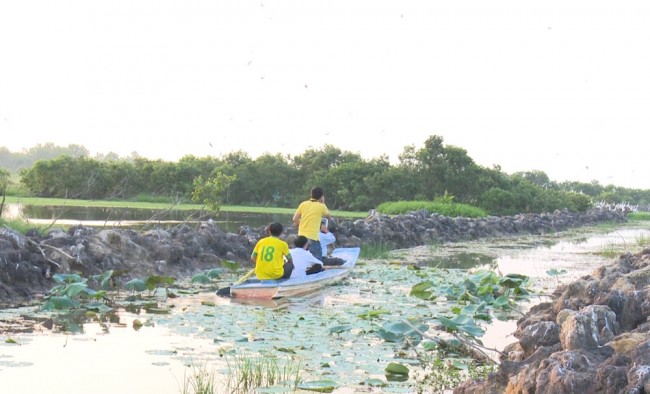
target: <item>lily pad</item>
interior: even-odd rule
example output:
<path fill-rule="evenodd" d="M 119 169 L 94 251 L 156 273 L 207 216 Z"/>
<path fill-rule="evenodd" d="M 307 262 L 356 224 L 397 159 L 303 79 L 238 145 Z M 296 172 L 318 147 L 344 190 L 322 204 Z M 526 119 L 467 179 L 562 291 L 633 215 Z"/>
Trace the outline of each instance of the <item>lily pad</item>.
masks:
<path fill-rule="evenodd" d="M 312 381 L 304 382 L 298 385 L 299 389 L 318 392 L 330 393 L 338 386 L 337 383 L 331 380 L 320 380 L 316 381 Z"/>
<path fill-rule="evenodd" d="M 369 378 L 364 381 L 363 384 L 368 386 L 371 387 L 382 387 L 386 386 L 386 382 L 383 381 L 383 380 L 375 378 Z"/>
<path fill-rule="evenodd" d="M 191 282 L 194 283 L 204 284 L 211 283 L 212 281 L 212 279 L 210 277 L 203 273 L 201 273 L 192 277 Z"/>
<path fill-rule="evenodd" d="M 331 327 L 329 330 L 330 333 L 338 334 L 349 331 L 351 330 L 351 326 L 347 325 L 336 325 L 338 326 Z"/>
<path fill-rule="evenodd" d="M 422 338 L 421 332 L 427 331 L 428 327 L 424 324 L 417 322 L 408 323 L 404 321 L 394 322 L 385 324 L 379 329 L 377 333 L 380 337 L 389 342 L 402 342 L 406 337 L 415 344 L 418 344 Z"/>
<path fill-rule="evenodd" d="M 401 364 L 391 362 L 388 365 L 385 369 L 385 373 L 386 372 L 390 374 L 401 375 L 409 375 L 409 368 Z"/>
<path fill-rule="evenodd" d="M 140 279 L 134 279 L 130 281 L 125 283 L 124 286 L 126 290 L 138 291 L 139 292 L 147 290 L 147 286 L 144 280 Z"/>

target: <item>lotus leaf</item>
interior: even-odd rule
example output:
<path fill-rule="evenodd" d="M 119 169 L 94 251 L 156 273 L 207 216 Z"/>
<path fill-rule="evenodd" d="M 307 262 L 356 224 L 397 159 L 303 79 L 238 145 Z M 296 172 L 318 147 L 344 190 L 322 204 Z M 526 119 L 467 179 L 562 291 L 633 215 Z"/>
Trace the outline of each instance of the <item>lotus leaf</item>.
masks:
<path fill-rule="evenodd" d="M 399 321 L 401 322 L 386 323 L 378 330 L 377 334 L 383 339 L 389 342 L 401 342 L 406 338 L 407 338 L 416 345 L 421 341 L 422 337 L 420 333 L 428 330 L 428 326 L 424 324 L 417 322 L 408 323 L 404 321 Z"/>
<path fill-rule="evenodd" d="M 141 292 L 147 290 L 147 286 L 145 282 L 141 279 L 134 279 L 124 284 L 125 289 L 135 291 Z"/>
<path fill-rule="evenodd" d="M 386 382 L 383 381 L 383 380 L 375 378 L 369 378 L 364 381 L 363 384 L 368 386 L 371 387 L 382 387 L 386 386 Z"/>
<path fill-rule="evenodd" d="M 400 375 L 409 375 L 409 368 L 401 364 L 391 362 L 388 365 L 385 369 L 386 372 L 391 374 Z"/>
<path fill-rule="evenodd" d="M 299 389 L 312 391 L 329 393 L 333 391 L 337 387 L 337 383 L 331 380 L 319 380 L 317 381 L 312 381 L 304 382 L 298 385 Z"/>
<path fill-rule="evenodd" d="M 191 282 L 193 283 L 197 283 L 204 284 L 212 282 L 212 280 L 209 276 L 204 273 L 200 273 L 192 277 Z"/>

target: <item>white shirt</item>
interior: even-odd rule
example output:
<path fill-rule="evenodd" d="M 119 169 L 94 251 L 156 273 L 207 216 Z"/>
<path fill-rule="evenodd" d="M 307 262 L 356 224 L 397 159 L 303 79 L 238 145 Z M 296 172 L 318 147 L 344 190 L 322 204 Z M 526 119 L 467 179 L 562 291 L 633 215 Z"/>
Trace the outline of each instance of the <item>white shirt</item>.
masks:
<path fill-rule="evenodd" d="M 315 257 L 307 250 L 300 248 L 291 248 L 290 252 L 294 266 L 294 268 L 291 274 L 290 278 L 307 277 L 306 270 L 315 264 L 323 265 L 323 263 Z"/>
<path fill-rule="evenodd" d="M 330 244 L 334 243 L 336 239 L 334 234 L 330 232 L 326 233 L 320 232 L 319 235 L 319 240 L 321 245 L 322 251 L 322 255 L 323 257 L 327 256 L 327 252 L 328 250 L 327 246 Z"/>

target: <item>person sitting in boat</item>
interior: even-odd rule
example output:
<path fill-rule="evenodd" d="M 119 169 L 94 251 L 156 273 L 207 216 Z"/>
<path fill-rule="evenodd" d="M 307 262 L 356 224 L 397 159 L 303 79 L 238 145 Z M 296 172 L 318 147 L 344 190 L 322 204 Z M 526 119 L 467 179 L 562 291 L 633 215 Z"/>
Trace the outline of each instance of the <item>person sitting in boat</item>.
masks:
<path fill-rule="evenodd" d="M 270 224 L 268 228 L 269 236 L 261 239 L 257 243 L 251 255 L 251 260 L 255 266 L 255 274 L 259 280 L 278 279 L 286 279 L 290 277 L 294 267 L 288 245 L 285 241 L 279 238 L 284 228 L 281 223 L 274 222 Z"/>
<path fill-rule="evenodd" d="M 328 228 L 328 221 L 325 217 L 321 221 L 321 225 L 319 237 L 320 242 L 322 249 L 322 261 L 325 266 L 336 266 L 344 264 L 346 262 L 343 259 L 329 256 L 328 250 L 328 246 L 336 241 L 334 233 L 330 232 Z"/>
<path fill-rule="evenodd" d="M 291 255 L 294 268 L 291 274 L 290 278 L 297 278 L 302 277 L 319 272 L 323 270 L 323 263 L 312 254 L 308 249 L 308 238 L 301 235 L 295 239 L 294 244 L 295 247 L 290 250 Z"/>

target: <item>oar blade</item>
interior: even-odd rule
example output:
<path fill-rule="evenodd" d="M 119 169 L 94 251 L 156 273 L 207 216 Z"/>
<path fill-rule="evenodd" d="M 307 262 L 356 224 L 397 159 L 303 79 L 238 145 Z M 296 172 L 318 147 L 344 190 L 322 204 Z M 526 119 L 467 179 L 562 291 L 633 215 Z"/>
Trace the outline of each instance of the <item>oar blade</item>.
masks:
<path fill-rule="evenodd" d="M 215 293 L 219 296 L 226 297 L 231 297 L 232 295 L 230 291 L 232 289 L 229 287 L 225 287 L 220 289 Z M 236 282 L 235 281 L 234 285 L 237 285 L 242 283 L 251 277 L 255 274 L 255 269 L 253 268 L 241 278 Z"/>
<path fill-rule="evenodd" d="M 226 297 L 231 297 L 230 288 L 230 286 L 229 286 L 217 290 L 216 294 L 217 296 Z"/>

